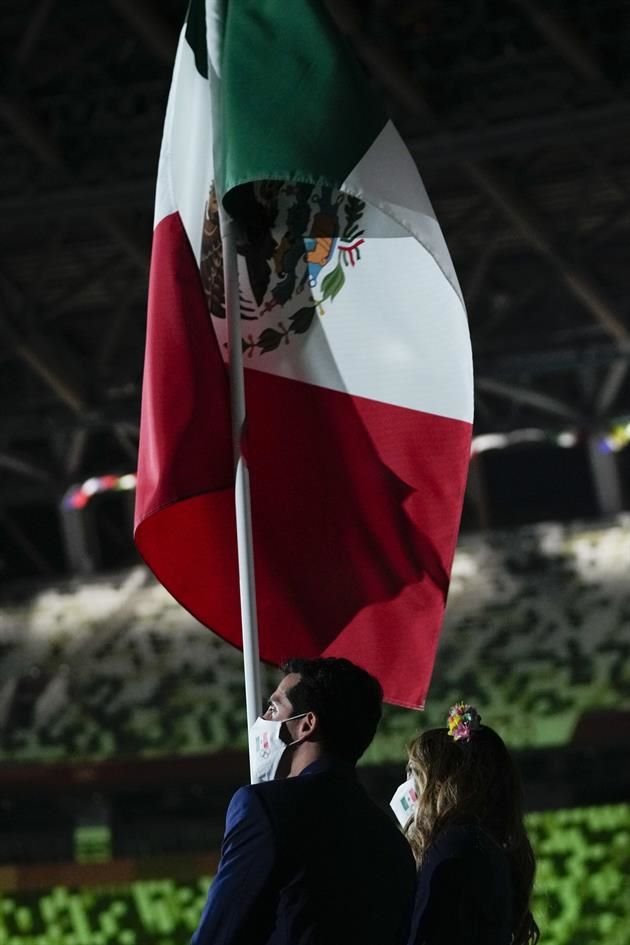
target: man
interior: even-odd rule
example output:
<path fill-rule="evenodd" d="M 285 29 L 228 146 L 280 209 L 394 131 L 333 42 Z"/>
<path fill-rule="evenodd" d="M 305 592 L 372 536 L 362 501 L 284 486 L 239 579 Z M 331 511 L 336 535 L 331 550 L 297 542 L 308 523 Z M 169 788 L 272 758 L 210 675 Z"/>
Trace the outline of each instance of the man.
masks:
<path fill-rule="evenodd" d="M 392 821 L 368 797 L 358 781 L 354 765 L 372 740 L 381 714 L 382 689 L 371 675 L 345 659 L 290 660 L 263 718 L 269 723 L 281 723 L 282 759 L 275 779 L 238 789 L 229 806 L 220 864 L 192 945 L 398 945 L 406 940 L 415 881 L 415 868 L 409 845 Z"/>

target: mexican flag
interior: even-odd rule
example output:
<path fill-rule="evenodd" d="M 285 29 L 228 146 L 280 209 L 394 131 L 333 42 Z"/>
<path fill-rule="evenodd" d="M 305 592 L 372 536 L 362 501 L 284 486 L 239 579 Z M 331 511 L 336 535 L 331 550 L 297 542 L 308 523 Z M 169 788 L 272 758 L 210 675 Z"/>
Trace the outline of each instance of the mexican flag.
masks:
<path fill-rule="evenodd" d="M 243 449 L 250 470 L 254 551 L 261 658 L 276 664 L 291 656 L 344 655 L 380 678 L 387 701 L 415 708 L 423 704 L 429 683 L 447 594 L 469 459 L 472 417 L 472 367 L 466 316 L 460 288 L 439 226 L 413 160 L 374 96 L 368 79 L 318 0 L 192 0 L 177 52 L 159 165 L 150 282 L 135 534 L 138 549 L 160 581 L 200 621 L 238 647 L 241 643 L 229 402 L 227 335 L 218 200 L 239 223 L 238 264 L 247 415 Z"/>

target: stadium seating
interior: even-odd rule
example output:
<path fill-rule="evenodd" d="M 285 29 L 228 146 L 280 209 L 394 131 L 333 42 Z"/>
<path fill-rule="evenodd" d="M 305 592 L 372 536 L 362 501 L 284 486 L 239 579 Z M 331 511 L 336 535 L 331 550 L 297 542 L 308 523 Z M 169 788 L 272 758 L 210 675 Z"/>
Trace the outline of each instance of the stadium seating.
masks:
<path fill-rule="evenodd" d="M 545 945 L 574 945 L 598 943 L 626 945 L 630 938 L 630 898 L 627 894 L 627 877 L 630 873 L 630 805 L 618 805 L 605 807 L 554 811 L 528 816 L 528 828 L 536 850 L 538 866 L 534 910 Z M 191 878 L 142 879 L 142 866 L 138 863 L 136 879 L 122 883 L 78 886 L 58 885 L 44 890 L 6 889 L 0 896 L 0 941 L 5 945 L 125 945 L 179 945 L 187 940 L 197 924 L 211 879 L 208 874 Z"/>
<path fill-rule="evenodd" d="M 186 754 L 246 745 L 241 655 L 193 620 L 141 566 L 124 573 L 48 587 L 5 588 L 0 611 L 0 760 L 13 762 Z M 426 712 L 419 714 L 389 706 L 367 762 L 399 761 L 404 744 L 419 727 L 443 724 L 444 709 L 459 697 L 477 703 L 486 721 L 496 726 L 513 747 L 567 745 L 585 716 L 605 710 L 630 710 L 630 589 L 626 578 L 630 551 L 630 519 L 622 517 L 606 524 L 537 525 L 513 531 L 464 536 L 457 551 L 446 618 Z M 582 736 L 597 737 L 597 726 L 581 725 Z M 267 670 L 267 686 L 272 686 L 275 671 Z"/>

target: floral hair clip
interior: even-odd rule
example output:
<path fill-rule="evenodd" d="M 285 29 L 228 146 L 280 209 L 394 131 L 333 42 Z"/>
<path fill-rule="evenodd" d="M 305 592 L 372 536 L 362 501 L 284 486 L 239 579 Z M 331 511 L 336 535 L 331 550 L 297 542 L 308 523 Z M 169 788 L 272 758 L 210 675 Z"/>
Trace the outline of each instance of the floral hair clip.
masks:
<path fill-rule="evenodd" d="M 462 740 L 469 741 L 473 732 L 478 731 L 481 724 L 481 717 L 475 707 L 464 702 L 460 702 L 455 704 L 449 709 L 447 721 L 448 729 L 448 734 L 456 741 Z"/>

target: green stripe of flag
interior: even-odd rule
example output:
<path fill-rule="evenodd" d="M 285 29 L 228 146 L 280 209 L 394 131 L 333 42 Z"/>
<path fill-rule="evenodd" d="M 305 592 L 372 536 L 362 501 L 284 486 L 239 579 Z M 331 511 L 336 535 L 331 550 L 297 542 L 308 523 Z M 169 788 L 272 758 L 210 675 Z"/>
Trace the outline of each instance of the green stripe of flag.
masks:
<path fill-rule="evenodd" d="M 221 141 L 224 152 L 216 167 L 222 167 L 225 178 L 217 183 L 223 194 L 242 183 L 262 179 L 291 179 L 340 185 L 386 124 L 387 116 L 376 100 L 367 77 L 343 37 L 337 32 L 320 0 L 232 0 L 228 3 L 221 70 L 223 118 Z"/>
<path fill-rule="evenodd" d="M 207 80 L 209 75 L 206 39 L 206 19 L 205 0 L 190 0 L 186 17 L 185 38 L 193 52 L 197 71 Z"/>
<path fill-rule="evenodd" d="M 295 180 L 339 186 L 354 168 L 387 123 L 387 117 L 355 55 L 331 21 L 321 0 L 209 0 L 207 15 L 204 0 L 190 0 L 185 36 L 194 53 L 197 70 L 207 79 L 209 73 L 206 46 L 206 15 L 218 20 L 222 38 L 219 79 L 211 71 L 212 97 L 215 109 L 214 156 L 218 192 L 224 195 L 241 184 L 264 179 Z"/>

